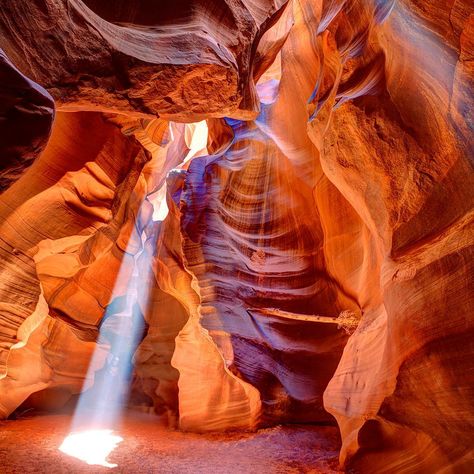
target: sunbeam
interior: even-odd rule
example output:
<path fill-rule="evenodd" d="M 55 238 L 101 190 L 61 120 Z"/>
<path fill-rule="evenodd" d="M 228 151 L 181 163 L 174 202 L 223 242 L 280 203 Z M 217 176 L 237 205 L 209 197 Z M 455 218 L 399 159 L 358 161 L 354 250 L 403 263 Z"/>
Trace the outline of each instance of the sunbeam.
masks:
<path fill-rule="evenodd" d="M 147 280 L 150 264 L 142 264 L 139 269 L 137 262 L 144 249 L 134 256 L 131 276 L 130 271 L 123 262 L 114 288 L 122 288 L 125 283 L 128 290 L 124 296 L 113 296 L 102 321 L 98 343 L 90 364 L 88 377 L 94 380 L 93 387 L 81 394 L 74 416 L 71 431 L 59 449 L 64 453 L 82 460 L 89 464 L 110 467 L 116 467 L 106 459 L 123 439 L 113 431 L 118 428 L 122 409 L 126 402 L 129 391 L 133 354 L 143 335 L 144 322 L 139 307 L 139 302 L 146 302 L 148 298 L 148 287 L 139 283 Z M 108 351 L 103 368 L 97 370 L 103 360 L 103 347 L 107 347 Z M 130 278 L 127 285 L 126 278 Z"/>
<path fill-rule="evenodd" d="M 114 287 L 113 292 L 101 323 L 96 348 L 90 362 L 86 381 L 93 381 L 92 387 L 86 390 L 86 383 L 75 411 L 70 433 L 65 439 L 59 448 L 61 452 L 81 460 L 91 465 L 98 465 L 111 468 L 118 466 L 108 461 L 108 457 L 123 439 L 117 432 L 119 428 L 123 409 L 126 404 L 129 393 L 133 366 L 133 356 L 143 336 L 145 325 L 143 314 L 149 302 L 150 280 L 152 265 L 153 251 L 148 251 L 155 248 L 159 231 L 155 224 L 163 221 L 167 216 L 169 211 L 166 201 L 167 189 L 165 180 L 159 188 L 146 196 L 141 206 L 142 210 L 151 204 L 153 211 L 148 222 L 141 222 L 137 216 L 135 231 L 141 235 L 131 235 Z M 182 159 L 178 169 L 182 167 L 196 155 L 206 154 L 208 130 L 206 121 L 185 125 L 183 132 L 188 151 Z M 141 247 L 138 253 L 134 247 L 137 240 L 141 240 Z M 138 216 L 150 213 L 139 211 Z M 154 149 L 153 157 L 157 158 L 157 153 Z"/>

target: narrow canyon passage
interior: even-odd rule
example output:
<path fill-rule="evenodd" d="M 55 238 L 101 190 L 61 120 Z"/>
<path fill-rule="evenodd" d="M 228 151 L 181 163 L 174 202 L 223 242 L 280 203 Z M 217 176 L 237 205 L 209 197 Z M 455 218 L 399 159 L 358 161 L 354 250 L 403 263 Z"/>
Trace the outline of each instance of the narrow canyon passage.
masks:
<path fill-rule="evenodd" d="M 473 247 L 474 183 L 473 162 L 474 8 L 470 0 L 116 0 L 0 0 L 0 473 L 56 472 L 271 473 L 471 473 L 474 468 L 474 294 Z"/>

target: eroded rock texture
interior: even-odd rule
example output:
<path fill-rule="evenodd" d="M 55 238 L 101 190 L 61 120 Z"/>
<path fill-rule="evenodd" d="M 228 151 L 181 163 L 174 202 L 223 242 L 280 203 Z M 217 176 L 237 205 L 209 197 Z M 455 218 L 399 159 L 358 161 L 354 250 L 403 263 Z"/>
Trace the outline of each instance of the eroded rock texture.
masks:
<path fill-rule="evenodd" d="M 254 90 L 254 76 L 258 75 L 261 59 L 276 52 L 274 47 L 261 40 L 267 30 L 278 21 L 286 8 L 286 0 L 251 0 L 247 2 L 197 0 L 162 1 L 159 5 L 150 0 L 123 0 L 112 3 L 101 0 L 48 0 L 2 2 L 0 25 L 3 46 L 9 58 L 29 77 L 40 83 L 51 92 L 60 108 L 70 110 L 104 110 L 136 114 L 159 115 L 176 120 L 187 120 L 216 115 L 231 114 L 244 117 L 254 115 L 258 108 Z"/>
<path fill-rule="evenodd" d="M 282 423 L 337 422 L 342 436 L 341 465 L 351 472 L 471 472 L 474 425 L 472 216 L 474 197 L 472 119 L 474 13 L 468 0 L 441 2 L 397 0 L 188 1 L 155 3 L 143 0 L 122 2 L 49 0 L 5 2 L 0 11 L 1 76 L 2 186 L 8 188 L 0 197 L 0 415 L 6 417 L 23 403 L 55 410 L 94 384 L 94 370 L 100 370 L 108 350 L 107 339 L 97 339 L 106 315 L 121 310 L 133 274 L 142 281 L 134 301 L 147 329 L 136 351 L 130 405 L 169 416 L 170 424 L 191 431 L 245 430 Z M 100 351 L 92 371 L 87 372 L 93 350 Z"/>

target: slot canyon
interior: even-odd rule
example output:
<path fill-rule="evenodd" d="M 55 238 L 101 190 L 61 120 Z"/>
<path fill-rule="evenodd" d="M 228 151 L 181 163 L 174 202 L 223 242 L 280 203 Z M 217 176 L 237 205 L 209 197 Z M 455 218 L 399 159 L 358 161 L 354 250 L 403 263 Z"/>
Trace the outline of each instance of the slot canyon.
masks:
<path fill-rule="evenodd" d="M 0 473 L 315 474 L 319 473 L 380 474 L 471 474 L 474 470 L 474 2 L 465 0 L 0 0 Z"/>

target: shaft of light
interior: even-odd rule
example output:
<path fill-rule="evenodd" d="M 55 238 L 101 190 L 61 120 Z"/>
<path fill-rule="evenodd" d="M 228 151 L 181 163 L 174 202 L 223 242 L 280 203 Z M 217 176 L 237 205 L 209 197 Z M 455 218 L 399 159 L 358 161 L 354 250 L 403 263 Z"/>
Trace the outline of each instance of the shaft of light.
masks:
<path fill-rule="evenodd" d="M 112 304 L 108 306 L 103 319 L 97 344 L 90 363 L 83 392 L 80 397 L 74 416 L 70 434 L 66 437 L 59 449 L 66 454 L 75 457 L 92 465 L 99 465 L 111 468 L 117 466 L 106 459 L 123 439 L 113 432 L 118 426 L 130 387 L 129 380 L 131 375 L 133 354 L 140 341 L 143 329 L 143 321 L 139 308 L 146 308 L 149 301 L 149 283 L 152 266 L 152 252 L 147 252 L 146 248 L 152 249 L 156 247 L 156 227 L 151 223 L 150 229 L 155 229 L 155 233 L 150 237 L 152 245 L 145 245 L 147 237 L 144 229 L 141 234 L 142 250 L 134 256 L 132 273 L 127 267 L 129 259 L 123 259 L 110 300 Z M 203 121 L 195 124 L 186 124 L 186 142 L 189 149 L 180 166 L 200 153 L 206 153 L 207 135 L 208 131 L 207 123 Z M 152 221 L 163 221 L 169 212 L 166 203 L 166 181 L 159 190 L 146 198 L 152 203 L 154 210 Z M 113 308 L 113 302 L 122 297 L 121 308 Z M 125 296 L 117 293 L 126 286 L 127 290 Z M 126 253 L 131 254 L 132 246 L 130 240 Z M 91 379 L 93 383 L 92 388 L 84 390 Z"/>
<path fill-rule="evenodd" d="M 87 380 L 93 380 L 93 386 L 81 394 L 74 416 L 71 431 L 59 448 L 62 452 L 93 465 L 99 465 L 111 468 L 117 466 L 106 459 L 124 438 L 114 433 L 120 422 L 122 411 L 129 393 L 133 354 L 140 341 L 143 329 L 143 321 L 140 308 L 145 308 L 149 298 L 149 289 L 148 284 L 151 268 L 151 255 L 147 254 L 143 244 L 143 250 L 134 256 L 132 273 L 127 267 L 129 260 L 123 259 L 111 298 L 111 302 L 121 296 L 122 302 L 118 310 L 109 304 L 103 319 L 97 344 L 89 366 Z M 118 295 L 118 289 L 125 286 L 127 290 L 125 296 Z M 143 231 L 141 243 L 145 244 L 145 235 Z"/>

